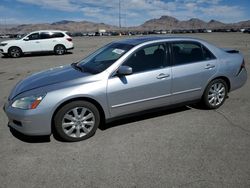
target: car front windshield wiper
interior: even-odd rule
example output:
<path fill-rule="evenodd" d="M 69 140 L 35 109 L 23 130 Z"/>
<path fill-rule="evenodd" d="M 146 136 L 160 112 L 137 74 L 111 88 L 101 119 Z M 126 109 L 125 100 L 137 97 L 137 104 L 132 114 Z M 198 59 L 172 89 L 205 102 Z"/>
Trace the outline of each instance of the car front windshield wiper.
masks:
<path fill-rule="evenodd" d="M 76 63 L 72 63 L 71 65 L 73 68 L 82 72 L 84 72 L 84 71 L 83 67 L 79 66 L 78 63 L 79 62 L 74 62 Z"/>

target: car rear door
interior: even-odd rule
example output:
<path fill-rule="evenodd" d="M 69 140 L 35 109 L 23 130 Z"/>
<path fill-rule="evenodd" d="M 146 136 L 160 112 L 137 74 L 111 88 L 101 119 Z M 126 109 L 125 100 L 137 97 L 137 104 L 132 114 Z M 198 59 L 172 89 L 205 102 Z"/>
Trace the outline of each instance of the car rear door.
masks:
<path fill-rule="evenodd" d="M 171 44 L 172 54 L 173 59 L 172 70 L 173 81 L 172 86 L 172 95 L 173 103 L 177 103 L 185 101 L 198 99 L 202 96 L 203 90 L 206 86 L 209 79 L 216 73 L 217 65 L 217 61 L 215 57 L 206 47 L 201 44 L 197 42 L 189 41 L 176 41 Z"/>
<path fill-rule="evenodd" d="M 42 50 L 45 51 L 53 51 L 55 46 L 56 46 L 57 42 L 57 40 L 54 36 L 54 32 L 42 32 L 40 33 L 41 37 L 41 42 Z"/>
<path fill-rule="evenodd" d="M 169 53 L 168 49 L 164 43 L 159 43 L 144 47 L 138 50 L 129 57 L 123 64 L 124 65 L 132 67 L 133 71 L 131 75 L 122 76 L 118 76 L 114 75 L 108 79 L 107 94 L 111 116 L 113 117 L 131 113 L 152 108 L 161 106 L 166 105 L 170 103 L 169 97 L 171 93 L 171 68 L 169 65 Z"/>

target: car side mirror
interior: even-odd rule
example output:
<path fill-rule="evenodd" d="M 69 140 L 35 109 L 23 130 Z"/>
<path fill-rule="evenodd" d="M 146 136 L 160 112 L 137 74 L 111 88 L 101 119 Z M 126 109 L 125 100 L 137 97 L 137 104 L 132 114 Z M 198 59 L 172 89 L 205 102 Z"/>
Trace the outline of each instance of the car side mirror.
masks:
<path fill-rule="evenodd" d="M 29 38 L 25 38 L 22 40 L 26 41 L 29 41 Z"/>
<path fill-rule="evenodd" d="M 127 66 L 120 66 L 118 70 L 117 71 L 117 75 L 131 75 L 133 72 L 131 67 Z"/>

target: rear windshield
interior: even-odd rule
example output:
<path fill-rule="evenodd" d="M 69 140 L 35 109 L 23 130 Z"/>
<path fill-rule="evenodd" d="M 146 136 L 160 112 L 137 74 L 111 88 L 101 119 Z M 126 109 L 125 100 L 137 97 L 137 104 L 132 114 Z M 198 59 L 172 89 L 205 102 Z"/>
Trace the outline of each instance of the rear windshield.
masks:
<path fill-rule="evenodd" d="M 84 70 L 93 74 L 96 74 L 101 72 L 108 68 L 110 66 L 121 57 L 134 46 L 129 44 L 115 43 L 111 43 L 99 49 L 92 54 L 87 57 L 77 64 Z"/>

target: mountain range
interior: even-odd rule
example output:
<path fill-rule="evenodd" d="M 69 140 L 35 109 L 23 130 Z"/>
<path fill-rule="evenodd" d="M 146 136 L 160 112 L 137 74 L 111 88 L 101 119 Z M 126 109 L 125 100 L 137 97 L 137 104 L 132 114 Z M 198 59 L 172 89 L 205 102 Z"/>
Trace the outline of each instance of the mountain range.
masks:
<path fill-rule="evenodd" d="M 185 29 L 233 29 L 250 28 L 250 20 L 227 24 L 216 20 L 212 20 L 208 22 L 206 22 L 197 18 L 194 18 L 187 20 L 182 21 L 170 16 L 163 16 L 157 19 L 152 19 L 147 21 L 141 25 L 132 27 L 125 27 L 119 28 L 119 27 L 102 23 L 97 23 L 86 21 L 76 21 L 64 20 L 57 22 L 51 23 L 31 24 L 27 24 L 19 25 L 11 27 L 0 28 L 0 33 L 26 33 L 37 30 L 52 29 L 65 30 L 71 32 L 95 32 L 100 29 L 104 29 L 108 31 L 131 30 L 147 31 L 158 30 L 162 30 Z"/>

